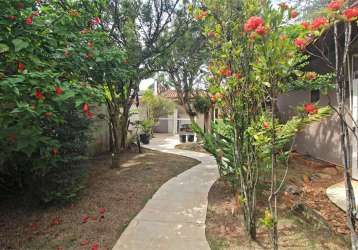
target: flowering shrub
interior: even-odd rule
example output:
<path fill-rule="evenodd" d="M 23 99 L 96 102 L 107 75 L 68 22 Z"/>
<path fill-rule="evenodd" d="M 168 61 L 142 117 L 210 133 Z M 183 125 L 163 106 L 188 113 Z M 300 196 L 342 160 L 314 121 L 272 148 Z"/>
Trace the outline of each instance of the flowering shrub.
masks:
<path fill-rule="evenodd" d="M 37 1 L 26 0 L 18 2 L 0 0 L 2 8 L 0 27 L 2 31 L 0 42 L 0 129 L 0 186 L 2 195 L 25 190 L 30 191 L 42 200 L 47 202 L 61 198 L 62 193 L 67 198 L 72 195 L 70 190 L 76 182 L 72 177 L 73 172 L 69 171 L 85 152 L 88 139 L 89 120 L 94 116 L 89 110 L 82 112 L 81 107 L 84 103 L 94 103 L 100 100 L 100 92 L 83 81 L 82 76 L 88 72 L 91 63 L 85 57 L 85 53 L 96 53 L 90 48 L 79 48 L 83 38 L 79 31 L 75 36 L 72 32 L 72 24 L 76 18 L 89 18 L 75 16 Z M 74 44 L 70 49 L 67 44 Z"/>

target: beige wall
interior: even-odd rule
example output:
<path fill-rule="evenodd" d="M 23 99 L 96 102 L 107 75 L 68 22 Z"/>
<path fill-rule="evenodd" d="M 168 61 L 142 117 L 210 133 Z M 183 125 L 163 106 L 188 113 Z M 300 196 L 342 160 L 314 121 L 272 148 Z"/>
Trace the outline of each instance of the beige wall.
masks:
<path fill-rule="evenodd" d="M 311 155 L 312 157 L 336 164 L 341 165 L 341 152 L 339 136 L 339 124 L 337 115 L 333 114 L 331 117 L 323 119 L 322 121 L 314 123 L 299 132 L 296 138 L 295 148 L 299 153 Z M 278 106 L 282 118 L 285 119 L 293 114 L 292 108 L 298 105 L 302 105 L 305 103 L 310 102 L 310 91 L 293 91 L 279 97 Z M 336 103 L 335 92 L 330 92 L 329 97 L 321 95 L 319 105 L 327 105 L 329 98 L 334 106 Z"/>

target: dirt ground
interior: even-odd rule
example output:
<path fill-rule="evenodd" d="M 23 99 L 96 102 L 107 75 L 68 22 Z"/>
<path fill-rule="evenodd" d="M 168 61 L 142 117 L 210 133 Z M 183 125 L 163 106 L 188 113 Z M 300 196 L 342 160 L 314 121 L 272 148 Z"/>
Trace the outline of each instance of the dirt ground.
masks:
<path fill-rule="evenodd" d="M 342 169 L 330 166 L 316 167 L 317 164 L 307 165 L 301 160 L 296 159 L 291 161 L 286 187 L 280 195 L 279 206 L 279 246 L 283 249 L 349 249 L 347 242 L 347 236 L 348 232 L 345 220 L 345 213 L 333 204 L 325 195 L 325 191 L 327 187 L 342 180 Z M 237 203 L 232 191 L 230 184 L 225 179 L 220 179 L 212 187 L 209 194 L 209 204 L 206 222 L 206 235 L 212 249 L 270 249 L 270 244 L 268 230 L 259 223 L 256 242 L 250 242 L 244 231 L 243 219 L 240 212 L 237 208 Z M 258 221 L 263 217 L 264 211 L 267 206 L 267 201 L 268 193 L 263 190 L 267 190 L 268 180 L 262 180 L 258 183 L 265 183 L 258 186 Z M 308 219 L 304 216 L 293 214 L 291 209 L 294 204 L 302 204 L 319 217 L 318 221 Z"/>
<path fill-rule="evenodd" d="M 198 152 L 207 153 L 204 148 L 200 144 L 196 143 L 192 143 L 188 142 L 189 143 L 184 143 L 176 145 L 175 148 L 177 149 L 188 150 Z"/>
<path fill-rule="evenodd" d="M 62 250 L 73 249 L 98 249 L 111 249 L 132 218 L 138 213 L 161 185 L 171 178 L 199 163 L 198 161 L 185 157 L 148 150 L 141 154 L 128 152 L 123 154 L 121 158 L 121 169 L 110 169 L 110 155 L 98 157 L 89 163 L 89 174 L 85 182 L 86 186 L 76 201 L 63 207 L 40 208 L 36 207 L 30 207 L 20 201 L 12 200 L 0 203 L 0 249 L 42 249 Z"/>

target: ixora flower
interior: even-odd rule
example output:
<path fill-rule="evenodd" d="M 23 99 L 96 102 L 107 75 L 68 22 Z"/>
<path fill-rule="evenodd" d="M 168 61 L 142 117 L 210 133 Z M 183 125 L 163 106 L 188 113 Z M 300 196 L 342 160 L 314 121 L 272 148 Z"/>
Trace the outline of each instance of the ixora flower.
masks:
<path fill-rule="evenodd" d="M 28 25 L 32 25 L 33 23 L 33 18 L 34 17 L 30 16 L 25 19 L 25 23 Z"/>
<path fill-rule="evenodd" d="M 45 98 L 41 91 L 40 90 L 36 90 L 35 93 L 35 97 L 37 100 L 41 100 L 45 99 Z"/>
<path fill-rule="evenodd" d="M 309 30 L 310 24 L 308 22 L 304 21 L 301 23 L 301 25 L 302 27 L 307 30 L 308 28 Z"/>
<path fill-rule="evenodd" d="M 263 26 L 261 25 L 257 27 L 255 31 L 258 35 L 264 36 L 267 32 L 266 28 Z"/>
<path fill-rule="evenodd" d="M 327 9 L 332 10 L 330 11 L 335 11 L 339 10 L 344 2 L 345 1 L 340 0 L 342 1 L 339 1 L 335 0 L 337 1 L 332 1 L 327 5 Z"/>
<path fill-rule="evenodd" d="M 246 32 L 250 32 L 256 29 L 260 26 L 264 26 L 264 21 L 262 17 L 256 16 L 251 16 L 244 25 L 244 31 Z"/>
<path fill-rule="evenodd" d="M 304 104 L 304 110 L 308 113 L 315 113 L 317 112 L 317 108 L 316 107 L 313 103 L 306 103 L 308 104 Z"/>
<path fill-rule="evenodd" d="M 358 16 L 358 8 L 350 8 L 348 9 L 343 12 L 343 16 L 348 20 L 350 21 Z"/>
<path fill-rule="evenodd" d="M 24 64 L 22 63 L 18 63 L 18 71 L 21 72 L 24 70 Z"/>
<path fill-rule="evenodd" d="M 294 41 L 295 46 L 301 49 L 304 49 L 307 43 L 307 40 L 303 38 L 296 38 Z"/>
<path fill-rule="evenodd" d="M 219 74 L 225 76 L 230 76 L 232 74 L 231 70 L 230 70 L 226 68 L 224 69 L 219 70 Z"/>
<path fill-rule="evenodd" d="M 328 20 L 326 18 L 322 17 L 319 17 L 313 20 L 311 25 L 312 29 L 319 29 L 328 24 Z"/>
<path fill-rule="evenodd" d="M 62 88 L 58 87 L 57 88 L 56 86 L 55 91 L 57 95 L 61 95 L 63 92 Z"/>

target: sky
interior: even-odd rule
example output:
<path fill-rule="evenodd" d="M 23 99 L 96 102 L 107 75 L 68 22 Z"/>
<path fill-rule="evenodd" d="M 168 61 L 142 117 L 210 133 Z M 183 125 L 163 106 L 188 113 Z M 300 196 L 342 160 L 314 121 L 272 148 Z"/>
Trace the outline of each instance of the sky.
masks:
<path fill-rule="evenodd" d="M 140 90 L 144 90 L 148 88 L 150 85 L 154 83 L 154 79 L 153 78 L 149 78 L 149 79 L 142 80 L 140 84 Z"/>

